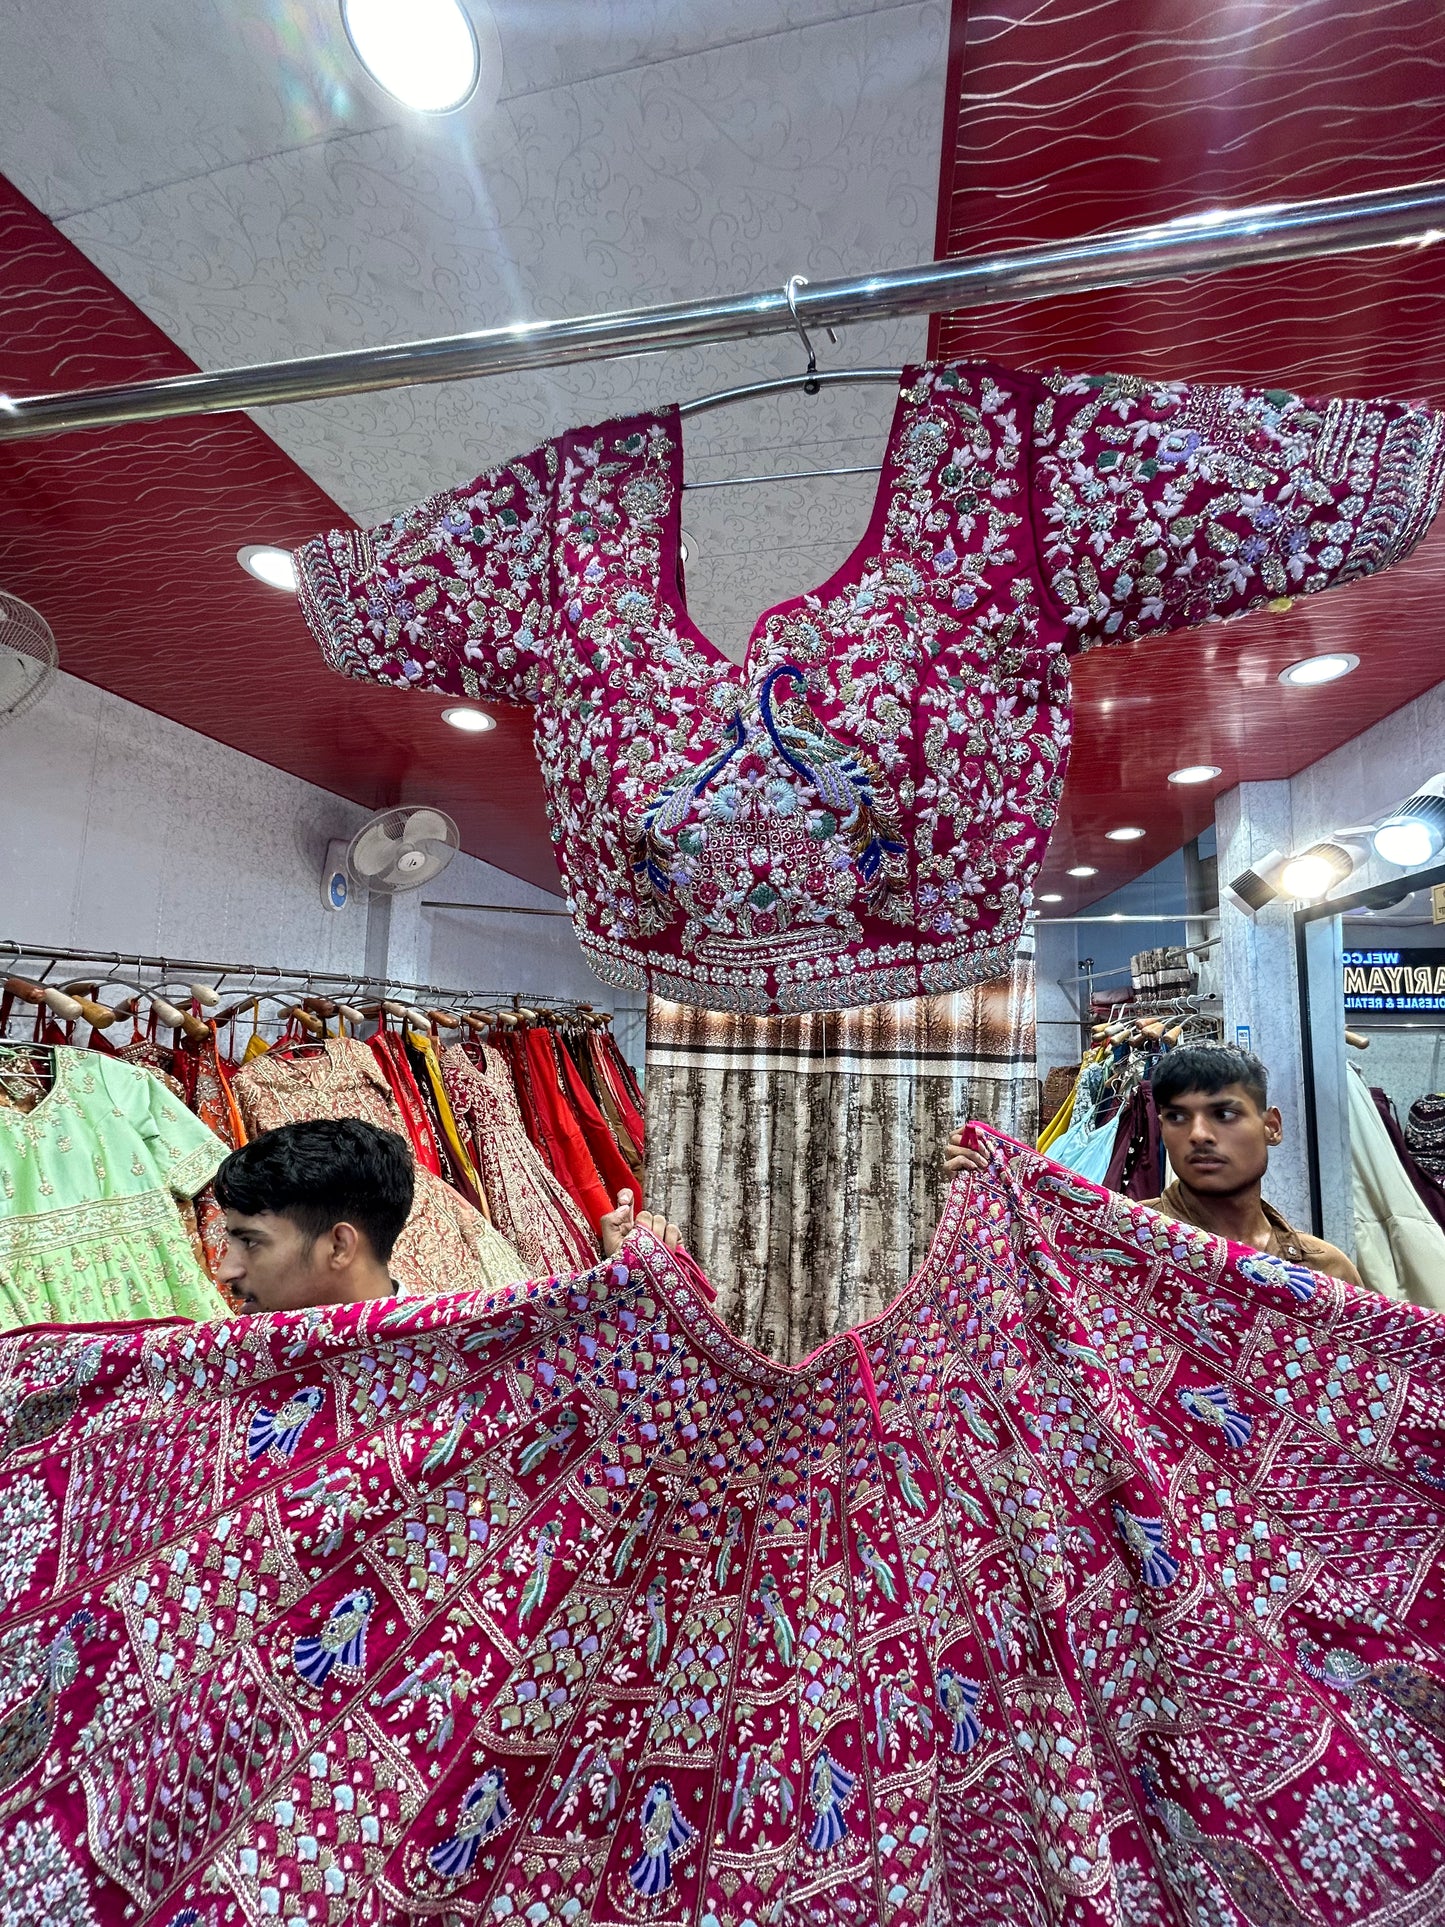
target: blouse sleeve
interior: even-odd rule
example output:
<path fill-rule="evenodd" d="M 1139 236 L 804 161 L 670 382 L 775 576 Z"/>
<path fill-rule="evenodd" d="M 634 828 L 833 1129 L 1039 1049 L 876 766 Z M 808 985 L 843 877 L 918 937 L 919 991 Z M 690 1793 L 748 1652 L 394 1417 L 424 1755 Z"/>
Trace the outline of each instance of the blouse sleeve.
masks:
<path fill-rule="evenodd" d="M 329 665 L 348 677 L 399 687 L 437 690 L 464 697 L 526 702 L 535 699 L 538 670 L 550 621 L 550 553 L 556 458 L 552 443 L 448 493 L 440 494 L 369 530 L 341 530 L 313 538 L 296 552 L 301 609 Z"/>
<path fill-rule="evenodd" d="M 1389 401 L 1309 400 L 1285 391 L 1152 381 L 1133 377 L 1053 374 L 1036 412 L 1032 469 L 1033 507 L 1044 586 L 1081 649 L 1236 616 L 1271 600 L 1314 592 L 1374 573 L 1406 555 L 1424 533 L 1438 505 L 1445 473 L 1445 417 L 1423 405 Z"/>
<path fill-rule="evenodd" d="M 151 1072 L 134 1064 L 102 1062 L 101 1075 L 118 1111 L 133 1126 L 156 1173 L 158 1183 L 179 1198 L 191 1198 L 208 1184 L 227 1154 L 227 1147 Z"/>

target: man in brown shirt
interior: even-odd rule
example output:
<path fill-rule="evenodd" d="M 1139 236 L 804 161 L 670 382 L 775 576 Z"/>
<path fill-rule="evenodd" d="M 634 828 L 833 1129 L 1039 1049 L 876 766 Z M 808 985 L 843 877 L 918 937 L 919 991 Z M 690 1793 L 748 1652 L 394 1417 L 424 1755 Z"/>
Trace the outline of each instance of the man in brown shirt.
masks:
<path fill-rule="evenodd" d="M 1178 1048 L 1158 1058 L 1151 1081 L 1163 1139 L 1176 1178 L 1158 1199 L 1144 1201 L 1166 1215 L 1219 1236 L 1359 1285 L 1361 1278 L 1349 1257 L 1328 1242 L 1295 1229 L 1261 1194 L 1270 1147 L 1282 1141 L 1282 1124 L 1278 1108 L 1268 1104 L 1266 1067 L 1253 1054 L 1222 1046 Z M 950 1178 L 962 1169 L 986 1169 L 986 1157 L 964 1145 L 957 1131 L 945 1150 L 945 1172 Z"/>

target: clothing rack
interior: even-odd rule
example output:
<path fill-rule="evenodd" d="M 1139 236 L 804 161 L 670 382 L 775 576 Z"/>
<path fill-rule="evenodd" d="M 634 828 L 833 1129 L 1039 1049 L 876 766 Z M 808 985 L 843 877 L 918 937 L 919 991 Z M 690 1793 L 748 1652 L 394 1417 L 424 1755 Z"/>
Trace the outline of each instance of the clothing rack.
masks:
<path fill-rule="evenodd" d="M 124 952 L 25 944 L 0 938 L 0 975 L 17 973 L 22 965 L 37 984 L 45 985 L 59 964 L 77 967 L 66 974 L 69 982 L 125 983 L 122 971 L 152 976 L 153 988 L 174 987 L 181 978 L 196 978 L 233 1001 L 254 989 L 258 993 L 274 988 L 299 997 L 317 989 L 342 993 L 336 1000 L 403 998 L 407 1003 L 544 1009 L 553 1013 L 610 1021 L 611 1015 L 577 999 L 544 993 L 481 991 L 380 977 L 363 970 L 351 973 L 289 968 L 275 965 L 230 963 Z M 132 986 L 145 994 L 145 984 Z"/>
<path fill-rule="evenodd" d="M 1445 238 L 1445 182 L 1433 181 L 1358 194 L 1195 213 L 1152 225 L 1006 251 L 809 284 L 795 274 L 782 289 L 556 320 L 519 321 L 453 336 L 31 397 L 0 396 L 0 440 L 18 440 L 86 428 L 280 404 L 499 374 L 796 332 L 809 352 L 808 382 L 818 378 L 807 330 L 921 313 L 942 313 L 1110 287 L 1395 245 L 1426 245 Z"/>

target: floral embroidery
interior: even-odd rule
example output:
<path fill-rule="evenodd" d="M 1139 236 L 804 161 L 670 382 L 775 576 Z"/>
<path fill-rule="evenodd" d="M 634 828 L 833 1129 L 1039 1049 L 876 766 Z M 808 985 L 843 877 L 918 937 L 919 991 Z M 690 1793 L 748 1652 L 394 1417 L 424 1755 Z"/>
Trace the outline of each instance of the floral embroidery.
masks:
<path fill-rule="evenodd" d="M 599 975 L 679 1001 L 747 1012 L 803 1011 L 948 991 L 1007 970 L 1056 815 L 1070 740 L 1069 654 L 1081 647 L 1200 622 L 1367 574 L 1406 554 L 1430 520 L 1445 471 L 1439 415 L 1397 403 L 1308 403 L 1290 395 L 1112 377 L 1033 376 L 975 364 L 906 370 L 869 532 L 831 582 L 761 616 L 742 665 L 725 659 L 692 626 L 675 591 L 682 451 L 676 412 L 585 428 L 369 531 L 318 536 L 299 553 L 303 610 L 332 666 L 366 680 L 532 704 L 551 829 L 579 938 Z"/>

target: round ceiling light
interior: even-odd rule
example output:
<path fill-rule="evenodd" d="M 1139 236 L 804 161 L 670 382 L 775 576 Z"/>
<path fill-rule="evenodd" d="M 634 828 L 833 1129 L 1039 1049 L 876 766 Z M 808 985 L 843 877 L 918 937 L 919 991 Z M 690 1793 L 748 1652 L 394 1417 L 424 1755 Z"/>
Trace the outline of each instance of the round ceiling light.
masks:
<path fill-rule="evenodd" d="M 1055 904 L 1060 903 L 1064 900 L 1061 893 L 1042 893 L 1037 900 L 1041 903 L 1048 904 Z"/>
<path fill-rule="evenodd" d="M 424 113 L 446 113 L 465 105 L 476 89 L 482 63 L 475 29 L 459 0 L 340 0 L 344 28 L 358 59 L 378 85 L 408 108 Z"/>
<path fill-rule="evenodd" d="M 1086 865 L 1078 865 L 1070 868 L 1067 872 L 1069 876 L 1077 878 L 1091 878 L 1098 874 L 1095 867 Z"/>
<path fill-rule="evenodd" d="M 475 734 L 485 733 L 495 728 L 495 719 L 481 710 L 465 706 L 451 706 L 442 711 L 442 719 L 452 727 L 464 733 Z"/>
<path fill-rule="evenodd" d="M 268 586 L 294 594 L 299 586 L 294 558 L 289 551 L 272 545 L 247 545 L 237 551 L 237 561 L 255 578 Z"/>
<path fill-rule="evenodd" d="M 1315 687 L 1332 682 L 1350 673 L 1360 665 L 1358 655 L 1342 652 L 1332 652 L 1296 661 L 1278 673 L 1278 682 L 1293 687 Z"/>
<path fill-rule="evenodd" d="M 699 551 L 695 539 L 691 534 L 684 530 L 679 536 L 679 554 L 684 567 L 697 559 Z"/>
<path fill-rule="evenodd" d="M 1147 834 L 1143 828 L 1132 826 L 1122 826 L 1106 832 L 1106 840 L 1123 843 L 1136 841 L 1141 839 Z"/>
<path fill-rule="evenodd" d="M 1181 785 L 1189 785 L 1211 781 L 1223 773 L 1220 766 L 1199 764 L 1186 766 L 1169 773 L 1167 780 L 1171 783 Z"/>

